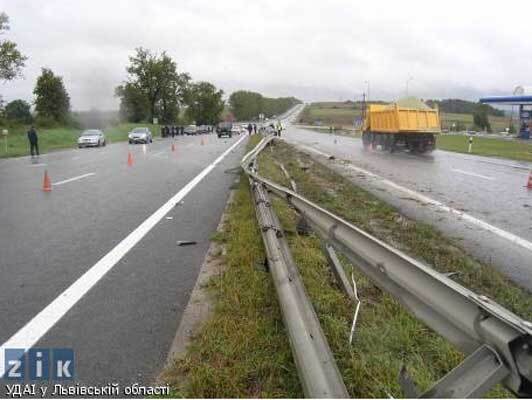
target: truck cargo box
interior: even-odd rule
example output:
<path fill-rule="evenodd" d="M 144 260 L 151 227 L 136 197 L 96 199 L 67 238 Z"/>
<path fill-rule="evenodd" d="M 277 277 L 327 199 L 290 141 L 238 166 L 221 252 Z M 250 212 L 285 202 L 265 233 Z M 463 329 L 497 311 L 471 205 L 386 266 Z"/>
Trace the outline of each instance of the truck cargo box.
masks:
<path fill-rule="evenodd" d="M 437 133 L 441 130 L 438 110 L 428 108 L 424 109 L 400 107 L 396 104 L 388 105 L 372 105 L 368 108 L 366 124 L 366 129 L 373 132 L 410 134 L 411 133 Z"/>

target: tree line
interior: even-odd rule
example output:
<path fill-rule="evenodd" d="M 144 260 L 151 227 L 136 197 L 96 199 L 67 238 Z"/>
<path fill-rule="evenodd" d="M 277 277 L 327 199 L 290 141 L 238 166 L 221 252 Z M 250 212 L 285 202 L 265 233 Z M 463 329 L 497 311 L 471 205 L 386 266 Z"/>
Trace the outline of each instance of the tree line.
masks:
<path fill-rule="evenodd" d="M 160 123 L 167 124 L 176 123 L 180 121 L 193 122 L 199 125 L 217 123 L 224 108 L 223 91 L 208 82 L 192 82 L 190 74 L 178 71 L 176 62 L 165 52 L 158 54 L 143 48 L 136 48 L 136 54 L 129 58 L 129 64 L 126 69 L 128 75 L 126 81 L 115 89 L 115 94 L 120 100 L 120 114 L 122 118 L 130 122 L 152 121 L 156 118 Z"/>
<path fill-rule="evenodd" d="M 265 117 L 270 118 L 283 113 L 295 105 L 301 103 L 301 101 L 293 97 L 289 97 L 271 98 L 262 96 L 260 93 L 249 91 L 240 90 L 240 91 L 233 92 L 229 98 L 229 104 L 234 115 L 239 120 L 251 120 L 258 119 L 260 114 L 264 114 Z"/>

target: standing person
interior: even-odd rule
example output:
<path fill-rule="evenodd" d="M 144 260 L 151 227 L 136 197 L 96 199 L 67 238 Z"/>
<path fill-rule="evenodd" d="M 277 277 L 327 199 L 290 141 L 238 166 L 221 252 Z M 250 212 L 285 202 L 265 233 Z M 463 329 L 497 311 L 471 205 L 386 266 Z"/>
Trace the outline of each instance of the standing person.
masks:
<path fill-rule="evenodd" d="M 172 126 L 171 129 L 171 134 L 172 138 L 175 138 L 176 131 L 176 127 L 174 126 Z"/>
<path fill-rule="evenodd" d="M 165 138 L 163 137 L 165 137 L 165 133 L 164 128 L 162 125 L 160 128 L 160 133 L 161 137 Z"/>
<path fill-rule="evenodd" d="M 253 128 L 254 134 L 257 134 L 257 125 L 255 124 L 253 124 Z"/>
<path fill-rule="evenodd" d="M 28 130 L 27 135 L 30 145 L 30 151 L 32 158 L 34 155 L 39 156 L 38 140 L 38 136 L 34 126 L 30 126 L 32 127 Z"/>
<path fill-rule="evenodd" d="M 247 127 L 247 128 L 249 135 L 251 135 L 252 129 L 253 129 L 251 123 L 249 123 Z"/>
<path fill-rule="evenodd" d="M 281 137 L 281 132 L 283 128 L 281 123 L 279 119 L 277 122 L 277 136 Z"/>

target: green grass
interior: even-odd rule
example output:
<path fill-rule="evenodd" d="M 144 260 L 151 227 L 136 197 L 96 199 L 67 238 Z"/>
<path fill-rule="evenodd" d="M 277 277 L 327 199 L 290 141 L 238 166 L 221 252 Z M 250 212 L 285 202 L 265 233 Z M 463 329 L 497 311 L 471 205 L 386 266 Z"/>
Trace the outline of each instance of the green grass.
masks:
<path fill-rule="evenodd" d="M 354 119 L 361 116 L 361 111 L 355 108 L 354 103 L 336 102 L 317 102 L 306 106 L 300 116 L 299 122 L 305 124 L 313 124 L 320 119 L 322 125 L 332 125 L 340 127 L 352 127 Z M 442 128 L 449 128 L 453 122 L 462 124 L 468 129 L 474 129 L 473 120 L 473 116 L 469 114 L 448 113 L 440 112 Z M 510 117 L 503 117 L 489 116 L 490 123 L 494 132 L 500 132 L 509 127 Z"/>
<path fill-rule="evenodd" d="M 39 139 L 39 148 L 41 155 L 54 150 L 69 148 L 75 148 L 77 145 L 77 139 L 82 130 L 62 127 L 41 129 L 37 128 Z M 29 154 L 29 146 L 26 134 L 28 128 L 22 127 L 10 128 L 7 140 L 8 145 L 6 153 L 5 146 L 5 138 L 0 135 L 0 158 L 15 157 Z M 150 124 L 140 124 L 124 123 L 104 129 L 108 144 L 109 143 L 127 140 L 127 134 L 133 127 L 140 126 L 145 126 L 150 128 L 154 136 L 159 136 L 159 126 Z"/>
<path fill-rule="evenodd" d="M 209 289 L 215 300 L 213 316 L 195 338 L 187 354 L 164 374 L 173 389 L 172 396 L 195 397 L 303 397 L 271 278 L 263 266 L 265 254 L 257 224 L 247 178 L 242 178 L 239 184 L 224 232 L 215 237 L 226 244 L 225 271 L 210 282 Z M 411 316 L 392 298 L 378 289 L 355 268 L 345 262 L 345 269 L 354 273 L 362 303 L 354 345 L 349 347 L 348 338 L 354 307 L 338 289 L 321 249 L 321 244 L 317 237 L 298 235 L 295 228 L 297 218 L 293 210 L 280 199 L 272 198 L 303 280 L 351 397 L 403 397 L 397 378 L 401 366 L 405 365 L 420 388 L 426 389 L 461 361 L 464 357 L 442 338 Z M 484 265 L 471 258 L 457 245 L 429 226 L 406 219 L 393 208 L 286 144 L 277 144 L 273 151 L 265 150 L 260 157 L 260 170 L 262 175 L 286 185 L 286 180 L 275 161 L 282 162 L 296 181 L 301 192 L 310 199 L 353 222 L 370 233 L 442 271 L 456 271 L 460 282 L 474 290 L 487 295 L 526 318 L 532 318 L 532 298 L 528 293 L 512 284 L 489 265 Z M 508 397 L 512 395 L 498 386 L 488 394 L 493 397 Z"/>
<path fill-rule="evenodd" d="M 498 157 L 517 160 L 532 161 L 532 144 L 524 141 L 495 139 L 483 137 L 477 137 L 473 136 L 472 154 L 493 157 Z M 468 153 L 468 143 L 469 137 L 460 135 L 440 135 L 437 139 L 437 148 L 444 150 L 465 153 Z"/>
<path fill-rule="evenodd" d="M 300 116 L 299 121 L 300 123 L 313 125 L 316 121 L 320 120 L 322 125 L 333 125 L 339 127 L 352 127 L 355 118 L 360 117 L 361 113 L 360 110 L 356 110 L 353 104 L 339 103 L 334 102 L 328 103 L 313 103 L 310 105 L 305 107 Z"/>
<path fill-rule="evenodd" d="M 468 114 L 448 113 L 441 112 L 440 115 L 442 128 L 447 129 L 451 127 L 453 122 L 462 124 L 469 130 L 478 130 L 473 123 L 473 118 L 472 114 Z M 510 121 L 510 117 L 487 116 L 491 125 L 492 131 L 496 133 L 505 131 L 506 128 L 509 128 Z M 514 119 L 514 125 L 517 125 L 515 118 Z"/>

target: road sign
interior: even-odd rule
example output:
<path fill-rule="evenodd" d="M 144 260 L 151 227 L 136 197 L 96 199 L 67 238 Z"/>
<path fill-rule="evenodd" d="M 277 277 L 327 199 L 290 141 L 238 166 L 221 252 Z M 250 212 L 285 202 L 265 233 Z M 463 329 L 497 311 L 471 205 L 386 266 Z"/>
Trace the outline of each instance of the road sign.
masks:
<path fill-rule="evenodd" d="M 158 118 L 155 118 L 154 116 L 153 120 L 153 124 L 156 125 L 158 124 Z"/>

